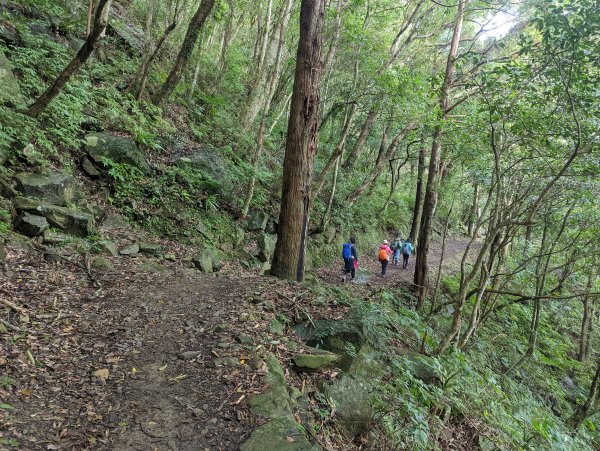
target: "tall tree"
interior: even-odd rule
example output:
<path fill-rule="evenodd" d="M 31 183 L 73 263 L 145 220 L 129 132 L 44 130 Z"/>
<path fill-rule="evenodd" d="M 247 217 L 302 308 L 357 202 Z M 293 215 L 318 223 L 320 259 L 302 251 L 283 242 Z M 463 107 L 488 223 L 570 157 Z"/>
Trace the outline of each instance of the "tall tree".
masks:
<path fill-rule="evenodd" d="M 73 59 L 51 85 L 28 109 L 27 114 L 32 117 L 36 118 L 44 111 L 49 104 L 61 91 L 70 79 L 85 63 L 93 51 L 98 39 L 103 33 L 107 25 L 110 6 L 112 0 L 99 0 L 95 12 L 93 24 L 90 31 L 87 35 L 85 42 Z"/>
<path fill-rule="evenodd" d="M 212 9 L 216 0 L 202 0 L 196 12 L 190 22 L 181 47 L 174 64 L 165 82 L 152 98 L 154 104 L 159 105 L 172 94 L 180 80 L 184 70 L 193 52 L 201 29 Z"/>
<path fill-rule="evenodd" d="M 294 84 L 287 134 L 283 173 L 281 206 L 279 220 L 278 236 L 273 259 L 271 273 L 278 277 L 302 281 L 304 277 L 306 242 L 311 202 L 311 189 L 313 165 L 318 143 L 318 128 L 320 89 L 322 33 L 325 0 L 302 0 L 300 12 L 300 36 L 296 58 L 296 66 Z"/>
<path fill-rule="evenodd" d="M 444 79 L 442 83 L 439 99 L 439 117 L 434 131 L 432 148 L 430 156 L 429 169 L 421 219 L 414 276 L 414 283 L 419 288 L 418 309 L 422 308 L 427 295 L 428 273 L 428 255 L 431 237 L 432 225 L 438 198 L 438 189 L 441 160 L 441 151 L 443 126 L 449 110 L 450 102 L 450 90 L 452 83 L 452 75 L 461 37 L 466 0 L 460 0 L 457 7 L 457 14 L 454 29 L 447 61 Z"/>

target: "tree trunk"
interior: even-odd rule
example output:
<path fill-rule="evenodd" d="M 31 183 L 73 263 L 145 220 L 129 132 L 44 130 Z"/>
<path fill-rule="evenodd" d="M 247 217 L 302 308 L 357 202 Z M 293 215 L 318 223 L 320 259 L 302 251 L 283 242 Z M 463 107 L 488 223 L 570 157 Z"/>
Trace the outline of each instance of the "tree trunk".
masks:
<path fill-rule="evenodd" d="M 409 235 L 411 242 L 416 243 L 419 235 L 418 233 L 421 220 L 423 197 L 423 178 L 425 170 L 426 148 L 423 142 L 420 149 L 418 160 L 417 177 L 417 181 L 415 197 L 415 203 L 412 220 L 411 229 Z"/>
<path fill-rule="evenodd" d="M 212 9 L 216 0 L 202 0 L 198 8 L 189 25 L 181 47 L 174 64 L 165 82 L 152 99 L 154 104 L 159 105 L 169 97 L 175 89 L 180 80 L 184 70 L 193 52 L 201 29 Z"/>
<path fill-rule="evenodd" d="M 583 406 L 578 407 L 570 421 L 575 431 L 577 431 L 586 418 L 587 418 L 593 414 L 592 408 L 600 396 L 600 356 L 598 359 L 596 371 L 590 389 L 587 399 Z"/>
<path fill-rule="evenodd" d="M 356 141 L 352 151 L 347 158 L 343 166 L 347 170 L 352 168 L 361 153 L 370 131 L 373 124 L 379 112 L 379 105 L 373 105 L 366 118 L 364 122 L 359 135 Z"/>
<path fill-rule="evenodd" d="M 87 20 L 86 23 L 86 35 L 85 33 L 86 40 L 89 35 L 90 35 L 92 28 L 93 15 L 94 7 L 94 1 L 92 0 L 88 0 Z"/>
<path fill-rule="evenodd" d="M 342 156 L 347 138 L 356 108 L 355 102 L 351 107 L 346 118 L 338 144 L 316 181 L 314 192 L 314 197 L 318 196 L 325 183 L 326 177 L 331 169 L 335 164 L 337 168 L 339 158 Z"/>
<path fill-rule="evenodd" d="M 274 82 L 276 87 L 279 80 L 281 73 L 280 65 L 278 61 L 283 50 L 283 42 L 291 14 L 291 9 L 293 5 L 293 0 L 285 0 L 285 2 L 281 7 L 281 11 L 276 25 L 272 27 L 272 32 L 265 37 L 264 48 L 264 54 L 257 70 L 256 82 L 252 87 L 248 95 L 245 108 L 241 115 L 242 128 L 248 131 L 264 105 L 266 95 L 268 95 L 269 87 Z M 270 77 L 275 80 L 269 80 Z"/>
<path fill-rule="evenodd" d="M 465 0 L 459 0 L 457 16 L 446 66 L 445 77 L 441 89 L 439 101 L 439 118 L 434 133 L 429 165 L 429 170 L 421 220 L 415 265 L 414 282 L 419 289 L 419 298 L 418 305 L 421 309 L 427 296 L 428 284 L 428 257 L 433 218 L 437 204 L 438 194 L 439 173 L 441 160 L 441 144 L 443 124 L 446 118 L 450 100 L 449 96 L 455 59 L 457 55 L 462 29 L 464 14 Z"/>
<path fill-rule="evenodd" d="M 273 258 L 271 273 L 278 277 L 302 281 L 304 277 L 306 242 L 311 202 L 311 187 L 313 166 L 318 144 L 319 95 L 320 89 L 322 34 L 324 10 L 324 0 L 302 0 L 300 12 L 300 36 L 296 58 L 296 66 L 293 93 L 288 126 L 283 172 L 281 208 L 279 219 L 278 237 Z"/>
<path fill-rule="evenodd" d="M 52 85 L 29 107 L 27 113 L 30 117 L 37 118 L 46 108 L 51 101 L 58 95 L 69 80 L 85 63 L 93 51 L 96 43 L 98 39 L 105 29 L 107 25 L 110 6 L 112 0 L 100 0 L 96 8 L 93 26 L 83 45 L 73 59 L 56 79 Z"/>
<path fill-rule="evenodd" d="M 164 31 L 155 48 L 151 55 L 144 61 L 138 70 L 130 87 L 128 90 L 133 93 L 138 101 L 142 98 L 146 85 L 150 69 L 153 63 L 172 31 L 176 28 L 177 23 L 176 18 Z"/>
<path fill-rule="evenodd" d="M 474 226 L 477 219 L 478 213 L 477 215 L 478 208 L 480 189 L 479 184 L 475 184 L 474 189 L 473 196 L 473 200 L 470 211 L 468 221 L 468 234 L 470 237 L 474 233 L 479 232 L 474 230 Z"/>
<path fill-rule="evenodd" d="M 583 298 L 583 317 L 582 322 L 578 356 L 578 360 L 582 362 L 586 361 L 589 355 L 589 347 L 591 326 L 594 314 L 593 309 L 592 301 L 589 295 L 586 293 Z M 593 286 L 594 276 L 590 273 L 588 280 L 587 287 L 587 291 L 590 292 Z"/>

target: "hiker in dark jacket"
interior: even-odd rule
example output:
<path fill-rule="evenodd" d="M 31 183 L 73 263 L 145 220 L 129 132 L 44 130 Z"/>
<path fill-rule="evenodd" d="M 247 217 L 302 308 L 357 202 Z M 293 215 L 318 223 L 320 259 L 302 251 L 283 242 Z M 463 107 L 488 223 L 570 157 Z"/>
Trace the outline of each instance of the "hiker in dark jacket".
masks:
<path fill-rule="evenodd" d="M 403 269 L 407 269 L 408 265 L 409 258 L 414 249 L 414 248 L 409 237 L 402 245 L 403 267 Z"/>
<path fill-rule="evenodd" d="M 358 257 L 355 244 L 355 238 L 351 237 L 348 242 L 344 243 L 343 248 L 342 256 L 344 261 L 344 274 L 342 278 L 342 283 L 346 282 L 346 278 L 350 273 L 351 277 L 351 281 L 354 282 L 356 269 L 358 265 Z"/>

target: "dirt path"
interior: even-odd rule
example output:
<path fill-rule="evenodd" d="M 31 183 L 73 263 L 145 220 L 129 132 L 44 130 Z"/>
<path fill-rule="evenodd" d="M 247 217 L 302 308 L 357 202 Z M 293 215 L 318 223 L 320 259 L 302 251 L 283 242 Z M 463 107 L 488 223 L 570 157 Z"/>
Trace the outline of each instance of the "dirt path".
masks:
<path fill-rule="evenodd" d="M 48 263 L 39 256 L 13 251 L 0 274 L 0 296 L 19 307 L 19 312 L 0 303 L 0 316 L 16 329 L 1 333 L 0 364 L 0 447 L 11 444 L 21 449 L 192 450 L 236 450 L 256 426 L 245 404 L 248 398 L 263 390 L 264 365 L 257 356 L 264 350 L 274 351 L 283 362 L 294 354 L 286 347 L 286 333 L 278 330 L 277 320 L 286 315 L 292 322 L 299 311 L 295 299 L 300 291 L 297 286 L 230 267 L 215 276 L 182 269 L 180 264 L 173 262 L 166 272 L 148 272 L 142 259 L 114 258 L 114 271 L 97 276 L 93 284 L 82 269 L 66 263 Z M 371 275 L 365 288 L 411 283 L 412 271 L 392 266 L 386 279 Z M 328 268 L 317 272 L 326 282 L 339 284 L 340 269 Z M 379 264 L 364 251 L 360 264 L 376 275 Z M 457 256 L 466 244 L 464 240 L 451 240 L 447 254 Z M 317 318 L 323 306 L 306 298 L 302 303 Z M 433 250 L 431 265 L 437 267 L 440 250 Z M 334 315 L 344 316 L 344 306 Z M 454 257 L 447 265 L 457 264 Z"/>

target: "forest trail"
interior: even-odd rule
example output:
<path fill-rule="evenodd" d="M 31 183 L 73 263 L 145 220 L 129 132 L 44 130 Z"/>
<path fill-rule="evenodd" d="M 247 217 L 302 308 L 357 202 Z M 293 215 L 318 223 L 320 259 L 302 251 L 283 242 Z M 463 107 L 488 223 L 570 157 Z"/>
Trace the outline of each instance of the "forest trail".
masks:
<path fill-rule="evenodd" d="M 16 439 L 22 449 L 80 449 L 87 447 L 116 450 L 236 450 L 257 425 L 250 415 L 246 402 L 253 395 L 263 391 L 265 366 L 258 356 L 265 349 L 275 352 L 284 363 L 295 354 L 285 344 L 295 338 L 276 320 L 284 315 L 294 320 L 300 307 L 314 317 L 344 317 L 348 306 L 322 306 L 298 295 L 298 286 L 270 277 L 263 277 L 241 269 L 236 265 L 226 266 L 216 277 L 173 266 L 166 272 L 148 272 L 141 258 L 114 258 L 115 271 L 99 275 L 92 284 L 85 272 L 65 263 L 50 264 L 38 256 L 12 252 L 0 283 L 0 289 L 9 301 L 24 309 L 19 318 L 11 318 L 28 331 L 15 336 L 13 347 L 0 353 L 0 364 L 5 375 L 19 384 L 12 389 L 0 388 L 2 401 L 12 406 L 11 416 L 3 418 L 6 434 Z M 391 266 L 387 278 L 373 277 L 360 288 L 366 292 L 383 287 L 411 284 L 412 272 Z M 467 241 L 461 237 L 448 240 L 446 270 L 453 270 Z M 325 282 L 339 285 L 340 269 L 336 265 L 316 272 Z M 363 248 L 361 264 L 376 275 L 378 264 Z M 437 268 L 440 250 L 437 246 L 432 253 L 431 266 Z"/>

